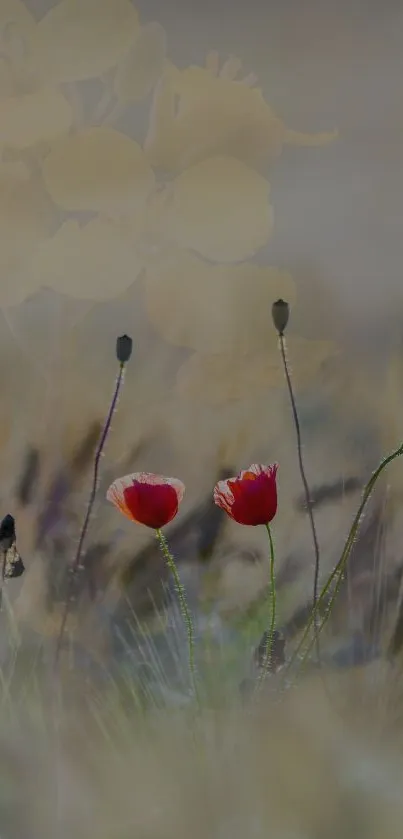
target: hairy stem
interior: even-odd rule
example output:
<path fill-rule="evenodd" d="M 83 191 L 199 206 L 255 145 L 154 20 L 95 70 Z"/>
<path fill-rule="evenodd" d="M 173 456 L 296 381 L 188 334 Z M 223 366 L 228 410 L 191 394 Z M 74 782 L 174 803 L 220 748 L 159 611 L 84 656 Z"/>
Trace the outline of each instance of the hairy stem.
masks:
<path fill-rule="evenodd" d="M 271 617 L 265 652 L 264 653 L 263 662 L 259 676 L 259 683 L 261 683 L 267 673 L 271 669 L 273 650 L 273 641 L 276 619 L 276 600 L 275 577 L 275 555 L 273 539 L 269 522 L 266 526 L 269 539 L 270 551 L 270 613 Z"/>
<path fill-rule="evenodd" d="M 156 529 L 156 536 L 159 546 L 168 566 L 173 578 L 175 590 L 177 594 L 180 608 L 187 634 L 188 644 L 189 669 L 194 690 L 196 698 L 197 696 L 197 683 L 194 652 L 194 628 L 190 612 L 186 600 L 185 591 L 180 579 L 174 557 L 170 551 L 167 540 L 161 529 Z"/>

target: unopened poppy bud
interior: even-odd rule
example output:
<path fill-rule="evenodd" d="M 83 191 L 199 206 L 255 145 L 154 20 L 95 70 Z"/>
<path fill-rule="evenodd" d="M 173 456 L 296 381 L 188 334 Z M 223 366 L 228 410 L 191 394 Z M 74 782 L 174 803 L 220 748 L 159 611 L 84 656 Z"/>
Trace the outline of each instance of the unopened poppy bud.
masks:
<path fill-rule="evenodd" d="M 130 359 L 132 351 L 133 341 L 128 335 L 125 334 L 117 338 L 116 349 L 116 353 L 118 361 L 122 364 L 126 363 Z"/>
<path fill-rule="evenodd" d="M 289 305 L 285 300 L 279 299 L 273 303 L 272 308 L 272 316 L 275 328 L 276 328 L 280 336 L 282 336 L 287 325 L 289 317 Z"/>

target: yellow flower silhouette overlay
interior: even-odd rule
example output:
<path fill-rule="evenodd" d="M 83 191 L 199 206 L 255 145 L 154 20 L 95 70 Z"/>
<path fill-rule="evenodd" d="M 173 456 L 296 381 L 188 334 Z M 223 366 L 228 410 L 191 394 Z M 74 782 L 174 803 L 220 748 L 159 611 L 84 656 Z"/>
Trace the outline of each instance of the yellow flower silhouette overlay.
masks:
<path fill-rule="evenodd" d="M 296 300 L 296 287 L 290 275 L 277 269 L 245 262 L 235 265 L 212 265 L 193 253 L 176 248 L 164 253 L 161 258 L 148 265 L 146 273 L 146 305 L 152 324 L 169 343 L 194 349 L 201 353 L 225 353 L 239 355 L 243 353 L 269 349 L 273 346 L 273 337 L 269 319 L 272 301 L 282 295 L 292 303 Z"/>
<path fill-rule="evenodd" d="M 26 160 L 25 155 L 45 142 L 52 140 L 69 130 L 72 123 L 72 108 L 65 96 L 52 84 L 41 76 L 37 60 L 36 38 L 37 26 L 35 20 L 21 0 L 3 0 L 0 4 L 0 305 L 5 306 L 19 303 L 37 287 L 32 286 L 29 269 L 29 260 L 37 244 L 52 232 L 52 205 L 35 167 Z"/>
<path fill-rule="evenodd" d="M 40 21 L 37 28 L 36 43 L 41 69 L 45 78 L 51 78 L 56 82 L 73 82 L 98 77 L 116 66 L 131 46 L 133 39 L 138 34 L 139 24 L 138 15 L 130 0 L 64 0 L 60 0 Z"/>
<path fill-rule="evenodd" d="M 0 306 L 5 307 L 19 303 L 42 286 L 48 285 L 78 297 L 97 298 L 111 296 L 127 288 L 133 280 L 134 257 L 121 232 L 104 217 L 95 218 L 87 225 L 65 215 L 62 210 L 81 210 L 83 201 L 53 202 L 44 177 L 44 163 L 50 153 L 54 166 L 67 137 L 67 149 L 60 166 L 62 189 L 66 176 L 71 175 L 74 190 L 75 159 L 68 167 L 76 145 L 78 155 L 88 147 L 86 184 L 102 194 L 103 200 L 89 202 L 94 212 L 113 211 L 113 199 L 127 175 L 126 193 L 135 186 L 138 194 L 140 186 L 138 172 L 142 165 L 152 186 L 155 179 L 139 146 L 140 164 L 136 159 L 136 144 L 128 137 L 119 135 L 112 150 L 116 168 L 104 168 L 104 185 L 97 166 L 111 150 L 106 128 L 95 146 L 95 159 L 90 128 L 81 136 L 75 108 L 84 114 L 84 124 L 90 122 L 79 83 L 90 78 L 103 78 L 103 73 L 115 72 L 116 97 L 130 98 L 130 84 L 134 74 L 137 85 L 133 100 L 146 93 L 165 54 L 165 43 L 158 25 L 141 27 L 131 0 L 61 0 L 37 22 L 22 0 L 5 0 L 0 5 L 0 162 L 0 233 Z M 149 54 L 154 43 L 154 69 Z M 141 70 L 147 51 L 147 66 Z M 146 199 L 146 183 L 142 191 Z"/>
<path fill-rule="evenodd" d="M 44 141 L 52 140 L 69 129 L 72 121 L 72 111 L 71 106 L 49 75 L 45 76 L 41 69 L 37 42 L 38 28 L 35 20 L 21 0 L 5 0 L 0 5 L 0 150 L 9 149 L 26 149 Z"/>
<path fill-rule="evenodd" d="M 0 306 L 6 307 L 20 303 L 39 286 L 32 278 L 30 261 L 38 244 L 47 239 L 52 231 L 53 210 L 51 202 L 39 178 L 31 173 L 27 165 L 22 161 L 0 163 Z"/>
<path fill-rule="evenodd" d="M 242 64 L 236 57 L 230 57 L 222 66 L 220 71 L 218 52 L 210 52 L 206 59 L 205 67 L 192 66 L 182 71 L 168 62 L 164 74 L 155 89 L 150 118 L 150 124 L 144 147 L 153 166 L 171 172 L 184 169 L 212 155 L 225 154 L 235 157 L 251 166 L 258 166 L 278 156 L 281 152 L 284 144 L 307 146 L 321 146 L 333 141 L 338 136 L 335 131 L 310 135 L 287 129 L 265 100 L 261 89 L 255 86 L 257 79 L 253 74 L 238 79 Z"/>
<path fill-rule="evenodd" d="M 30 232 L 20 260 L 12 253 L 0 276 L 0 306 L 17 302 L 43 285 L 67 295 L 90 300 L 107 299 L 121 294 L 143 273 L 147 311 L 154 326 L 172 343 L 202 351 L 220 351 L 228 345 L 227 324 L 236 313 L 239 295 L 246 303 L 244 326 L 239 334 L 250 334 L 246 313 L 259 320 L 260 307 L 267 306 L 274 287 L 279 296 L 295 297 L 292 281 L 279 282 L 275 269 L 264 269 L 265 282 L 253 278 L 261 271 L 251 261 L 267 243 L 274 227 L 269 183 L 259 165 L 279 153 L 286 141 L 320 145 L 334 138 L 333 134 L 307 136 L 290 133 L 268 106 L 253 76 L 239 77 L 241 62 L 231 56 L 221 68 L 217 53 L 210 53 L 204 67 L 192 66 L 180 72 L 166 57 L 166 33 L 158 23 L 142 24 L 130 0 L 61 0 L 37 22 L 20 0 L 5 0 L 0 9 L 0 150 L 28 168 L 24 188 L 29 195 L 36 189 L 38 212 L 34 201 L 23 202 L 26 228 Z M 117 117 L 125 115 L 125 125 L 134 124 L 136 103 L 154 90 L 145 142 L 116 126 Z M 89 110 L 81 83 L 96 78 L 102 86 L 100 100 Z M 10 239 L 10 224 L 3 227 Z"/>
<path fill-rule="evenodd" d="M 181 399 L 203 405 L 219 406 L 227 403 L 258 398 L 272 390 L 285 387 L 284 371 L 280 354 L 273 346 L 271 352 L 241 352 L 208 354 L 195 353 L 183 364 L 178 372 L 176 383 L 176 389 Z M 339 351 L 335 344 L 329 341 L 317 341 L 295 337 L 290 340 L 292 358 L 293 378 L 295 389 L 306 388 L 315 381 L 322 367 L 329 359 L 338 355 Z"/>
<path fill-rule="evenodd" d="M 175 267 L 182 260 L 181 273 L 194 252 L 207 261 L 229 263 L 244 260 L 256 254 L 268 241 L 272 226 L 272 214 L 269 198 L 269 185 L 266 179 L 234 158 L 221 156 L 209 159 L 189 168 L 168 184 L 158 182 L 141 147 L 127 135 L 105 126 L 94 126 L 68 136 L 53 144 L 42 165 L 43 180 L 52 199 L 61 210 L 75 213 L 86 211 L 98 214 L 98 221 L 90 222 L 94 261 L 92 268 L 87 260 L 80 282 L 79 294 L 97 299 L 102 287 L 102 297 L 107 285 L 98 274 L 99 262 L 95 230 L 99 232 L 99 248 L 105 252 L 108 241 L 111 250 L 117 251 L 118 241 L 123 249 L 119 264 L 126 265 L 125 276 L 132 283 L 144 267 L 148 278 L 165 275 L 168 290 L 173 275 L 167 276 L 166 266 L 172 263 L 170 255 L 173 250 Z M 51 252 L 57 260 L 58 249 L 49 239 L 38 251 L 32 270 L 36 270 L 36 259 L 46 283 L 66 294 L 78 285 L 66 270 L 63 275 L 52 267 Z M 90 259 L 89 224 L 75 226 L 76 252 L 83 250 Z M 110 297 L 125 289 L 118 266 L 109 286 Z M 65 236 L 72 233 L 71 222 L 66 222 L 57 235 L 62 254 L 66 251 Z M 205 262 L 204 273 L 210 273 L 214 267 Z M 196 276 L 188 280 L 192 287 L 196 284 Z"/>

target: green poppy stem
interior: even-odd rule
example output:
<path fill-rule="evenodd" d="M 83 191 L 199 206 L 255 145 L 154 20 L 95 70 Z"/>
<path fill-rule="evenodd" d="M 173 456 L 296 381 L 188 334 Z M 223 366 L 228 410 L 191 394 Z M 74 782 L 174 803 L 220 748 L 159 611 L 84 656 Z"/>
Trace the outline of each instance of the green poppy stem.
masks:
<path fill-rule="evenodd" d="M 159 546 L 173 577 L 175 590 L 177 594 L 180 608 L 186 630 L 188 642 L 189 669 L 196 698 L 198 696 L 194 649 L 194 629 L 191 615 L 187 604 L 184 587 L 181 583 L 174 557 L 170 551 L 167 540 L 161 529 L 156 529 L 156 536 Z"/>
<path fill-rule="evenodd" d="M 276 619 L 276 599 L 275 576 L 275 555 L 274 544 L 270 526 L 268 522 L 265 526 L 269 537 L 270 553 L 270 593 L 269 595 L 271 619 L 263 661 L 259 676 L 258 684 L 260 684 L 271 667 L 273 650 L 273 642 Z"/>
<path fill-rule="evenodd" d="M 344 549 L 338 562 L 329 577 L 321 592 L 316 605 L 312 612 L 300 642 L 287 667 L 287 673 L 299 656 L 304 645 L 312 625 L 315 621 L 332 584 L 336 579 L 336 584 L 324 616 L 315 634 L 318 635 L 323 629 L 328 620 L 342 581 L 348 559 L 357 534 L 364 510 L 379 477 L 385 468 L 396 458 L 403 455 L 403 443 L 396 450 L 382 460 L 365 487 L 361 503 L 354 519 L 345 543 Z M 302 666 L 314 644 L 315 639 L 309 643 L 301 661 Z"/>

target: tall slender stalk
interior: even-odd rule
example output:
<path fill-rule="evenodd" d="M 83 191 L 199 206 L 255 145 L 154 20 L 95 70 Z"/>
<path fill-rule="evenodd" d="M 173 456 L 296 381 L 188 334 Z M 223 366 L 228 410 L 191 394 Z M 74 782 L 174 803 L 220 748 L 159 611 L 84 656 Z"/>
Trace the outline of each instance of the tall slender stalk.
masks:
<path fill-rule="evenodd" d="M 275 576 L 275 555 L 274 544 L 270 524 L 265 525 L 269 537 L 270 553 L 270 613 L 271 615 L 269 631 L 267 637 L 266 647 L 264 653 L 262 666 L 259 674 L 258 685 L 262 682 L 267 672 L 271 669 L 273 652 L 273 643 L 276 620 L 276 599 Z"/>
<path fill-rule="evenodd" d="M 170 551 L 167 540 L 161 529 L 156 529 L 156 536 L 159 546 L 168 566 L 173 578 L 175 590 L 177 594 L 181 612 L 184 622 L 187 635 L 188 645 L 189 670 L 196 699 L 198 697 L 197 678 L 195 663 L 194 646 L 194 631 L 193 622 L 187 602 L 184 587 L 181 583 L 175 560 Z"/>
<path fill-rule="evenodd" d="M 86 537 L 98 487 L 100 461 L 110 429 L 114 412 L 116 408 L 124 376 L 125 363 L 130 356 L 132 345 L 131 339 L 127 336 L 123 336 L 117 340 L 117 355 L 119 362 L 119 370 L 112 399 L 108 413 L 98 444 L 95 455 L 92 486 L 75 556 L 70 570 L 71 574 L 69 582 L 67 595 L 56 644 L 55 657 L 55 667 L 58 666 L 66 624 L 69 614 L 77 577 L 80 566 L 84 542 Z"/>
<path fill-rule="evenodd" d="M 304 490 L 306 506 L 309 518 L 314 548 L 315 561 L 314 570 L 313 593 L 313 610 L 317 657 L 320 662 L 320 650 L 316 608 L 318 599 L 320 563 L 320 552 L 309 487 L 305 471 L 302 454 L 302 441 L 299 418 L 294 395 L 286 355 L 284 334 L 279 335 L 280 348 L 287 385 L 289 393 L 297 440 L 297 449 L 300 474 Z"/>

